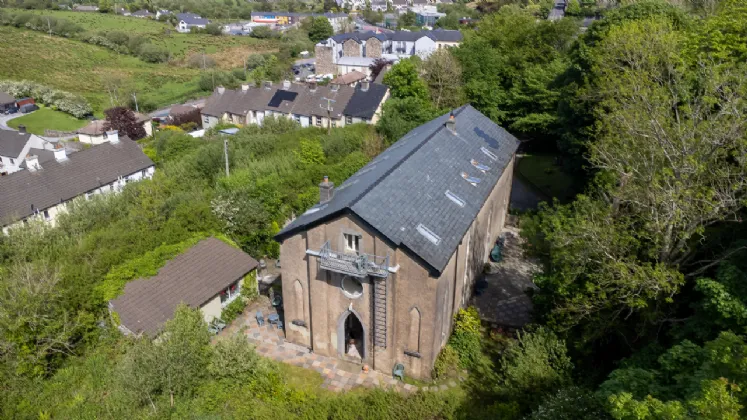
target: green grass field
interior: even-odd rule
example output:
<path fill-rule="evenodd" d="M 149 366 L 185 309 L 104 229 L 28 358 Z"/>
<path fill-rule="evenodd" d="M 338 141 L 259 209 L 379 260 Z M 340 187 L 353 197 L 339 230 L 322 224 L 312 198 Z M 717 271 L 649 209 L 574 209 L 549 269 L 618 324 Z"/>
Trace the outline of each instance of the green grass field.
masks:
<path fill-rule="evenodd" d="M 17 129 L 19 125 L 25 125 L 28 132 L 40 135 L 45 135 L 45 129 L 64 131 L 74 131 L 86 125 L 87 121 L 74 118 L 68 114 L 43 107 L 37 111 L 8 121 L 8 126 Z"/>
<path fill-rule="evenodd" d="M 103 80 L 110 75 L 120 76 L 134 86 L 138 93 L 138 100 L 142 103 L 149 101 L 157 106 L 165 106 L 203 95 L 197 85 L 199 74 L 198 70 L 164 64 L 148 64 L 133 56 L 119 55 L 106 49 L 77 41 L 56 37 L 50 37 L 39 32 L 0 26 L 0 50 L 5 58 L 0 60 L 0 79 L 31 80 L 84 96 L 88 99 L 98 115 L 104 109 L 110 107 L 110 101 Z"/>
<path fill-rule="evenodd" d="M 148 37 L 153 44 L 162 46 L 168 49 L 176 61 L 187 58 L 192 53 L 204 52 L 213 56 L 220 67 L 228 69 L 242 66 L 241 57 L 256 52 L 278 51 L 277 41 L 262 40 L 244 36 L 215 36 L 204 34 L 184 34 L 176 32 L 174 27 L 168 24 L 149 19 L 141 19 L 110 14 L 44 10 L 40 11 L 30 10 L 8 9 L 17 13 L 32 13 L 47 16 L 52 16 L 78 24 L 87 31 L 99 32 L 122 31 L 130 34 L 137 33 Z M 239 60 L 233 59 L 239 56 Z"/>
<path fill-rule="evenodd" d="M 518 170 L 521 176 L 546 195 L 550 197 L 557 198 L 562 202 L 572 199 L 575 194 L 573 178 L 564 172 L 560 166 L 555 163 L 555 156 L 549 155 L 524 155 L 518 162 Z"/>

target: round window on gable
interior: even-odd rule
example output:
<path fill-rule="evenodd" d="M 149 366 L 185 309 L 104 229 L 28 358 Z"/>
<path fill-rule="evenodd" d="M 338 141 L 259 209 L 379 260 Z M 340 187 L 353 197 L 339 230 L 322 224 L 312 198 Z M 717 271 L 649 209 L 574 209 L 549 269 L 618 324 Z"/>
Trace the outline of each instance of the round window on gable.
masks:
<path fill-rule="evenodd" d="M 353 277 L 349 276 L 344 276 L 341 281 L 341 288 L 343 292 L 347 297 L 355 299 L 361 296 L 363 292 L 363 287 L 361 282 L 357 279 Z"/>

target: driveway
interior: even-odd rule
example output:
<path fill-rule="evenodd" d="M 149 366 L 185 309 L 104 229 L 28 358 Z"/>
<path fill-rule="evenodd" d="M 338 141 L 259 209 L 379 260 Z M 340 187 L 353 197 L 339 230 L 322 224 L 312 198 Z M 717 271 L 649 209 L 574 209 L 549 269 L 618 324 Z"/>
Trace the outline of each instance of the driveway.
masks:
<path fill-rule="evenodd" d="M 15 118 L 21 117 L 22 116 L 27 114 L 17 113 L 15 114 L 6 115 L 4 114 L 0 114 L 0 129 L 5 130 L 9 130 L 16 131 L 16 130 L 7 126 L 7 122 Z"/>

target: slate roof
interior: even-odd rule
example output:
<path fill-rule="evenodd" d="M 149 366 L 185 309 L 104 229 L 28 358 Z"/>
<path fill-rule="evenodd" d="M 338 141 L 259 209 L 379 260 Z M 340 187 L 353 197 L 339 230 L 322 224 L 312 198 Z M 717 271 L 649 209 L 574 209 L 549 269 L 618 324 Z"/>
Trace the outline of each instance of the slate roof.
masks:
<path fill-rule="evenodd" d="M 93 136 L 98 136 L 103 135 L 105 131 L 104 127 L 105 123 L 105 120 L 94 120 L 84 127 L 76 131 L 76 133 L 81 134 Z"/>
<path fill-rule="evenodd" d="M 153 162 L 143 153 L 138 145 L 125 136 L 120 136 L 120 144 L 105 143 L 68 155 L 68 160 L 61 163 L 54 160 L 41 164 L 42 169 L 33 172 L 26 170 L 13 173 L 0 178 L 0 225 L 4 226 L 34 214 L 34 209 L 42 210 L 56 205 L 115 181 L 121 176 L 126 176 L 153 166 Z"/>
<path fill-rule="evenodd" d="M 375 113 L 388 91 L 388 87 L 377 83 L 369 83 L 368 91 L 364 91 L 362 85 L 358 84 L 355 89 L 355 92 L 342 113 L 346 116 L 368 119 L 372 119 Z"/>
<path fill-rule="evenodd" d="M 216 92 L 207 99 L 205 106 L 202 110 L 202 114 L 217 117 L 221 117 L 226 113 L 237 115 L 245 115 L 250 111 L 269 111 L 306 116 L 327 116 L 327 102 L 324 98 L 335 100 L 331 105 L 332 109 L 331 116 L 335 119 L 341 118 L 345 109 L 355 92 L 355 88 L 344 85 L 317 86 L 315 90 L 303 84 L 292 83 L 285 88 L 283 84 L 266 87 L 250 87 L 246 90 L 225 90 L 222 95 Z M 369 95 L 375 96 L 374 92 L 367 95 L 360 95 L 359 99 Z M 278 94 L 278 92 L 289 92 L 290 94 Z M 278 100 L 273 103 L 273 98 Z M 366 99 L 370 101 L 374 99 Z"/>
<path fill-rule="evenodd" d="M 155 16 L 155 14 L 150 12 L 150 11 L 143 9 L 131 13 L 131 16 L 138 17 L 148 17 Z"/>
<path fill-rule="evenodd" d="M 440 274 L 445 267 L 514 155 L 519 143 L 515 137 L 467 104 L 454 112 L 456 121 L 456 135 L 444 126 L 449 118 L 447 114 L 415 128 L 335 189 L 333 199 L 327 203 L 316 205 L 282 229 L 275 237 L 280 241 L 344 213 L 353 213 L 396 246 L 408 249 L 430 268 Z M 428 230 L 438 237 L 437 243 L 431 242 L 421 231 Z M 463 202 L 465 206 L 460 206 L 446 195 L 447 190 Z M 471 163 L 473 159 L 489 168 L 484 173 Z M 474 185 L 463 177 L 462 173 L 481 180 Z"/>
<path fill-rule="evenodd" d="M 0 156 L 10 157 L 15 159 L 19 156 L 31 136 L 30 132 L 23 134 L 17 131 L 11 130 L 4 130 L 0 129 Z"/>
<path fill-rule="evenodd" d="M 166 321 L 171 319 L 177 306 L 182 302 L 192 307 L 201 307 L 231 285 L 242 278 L 258 266 L 258 262 L 246 253 L 215 238 L 209 238 L 201 241 L 186 251 L 167 262 L 154 277 L 135 280 L 127 283 L 123 294 L 110 302 L 110 308 L 118 314 L 121 324 L 135 334 L 145 333 L 153 337 L 160 331 Z"/>
<path fill-rule="evenodd" d="M 0 91 L 0 105 L 13 104 L 16 102 L 16 99 L 12 96 L 4 92 Z"/>
<path fill-rule="evenodd" d="M 432 38 L 433 38 L 437 41 L 448 42 L 461 42 L 463 38 L 462 33 L 458 30 L 454 30 L 434 29 L 436 30 L 429 31 Z"/>
<path fill-rule="evenodd" d="M 201 17 L 198 15 L 190 13 L 179 13 L 176 18 L 180 21 L 184 21 L 188 25 L 206 25 L 210 23 L 210 21 Z"/>

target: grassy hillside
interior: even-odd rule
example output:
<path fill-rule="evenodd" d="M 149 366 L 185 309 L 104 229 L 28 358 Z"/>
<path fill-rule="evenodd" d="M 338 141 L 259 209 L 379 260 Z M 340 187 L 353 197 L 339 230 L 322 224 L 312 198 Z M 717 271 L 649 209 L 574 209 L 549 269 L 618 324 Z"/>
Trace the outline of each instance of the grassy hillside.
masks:
<path fill-rule="evenodd" d="M 4 58 L 0 60 L 0 78 L 20 80 L 27 79 L 43 83 L 50 86 L 82 95 L 90 101 L 97 113 L 109 106 L 109 97 L 103 82 L 108 75 L 121 76 L 136 88 L 140 102 L 149 101 L 156 105 L 166 105 L 178 102 L 201 94 L 197 86 L 198 70 L 162 64 L 148 64 L 135 57 L 116 54 L 110 50 L 80 42 L 57 37 L 50 37 L 38 32 L 7 27 L 0 27 L 0 49 Z"/>
<path fill-rule="evenodd" d="M 171 25 L 153 20 L 136 18 L 110 14 L 71 12 L 72 11 L 33 10 L 7 9 L 17 13 L 29 13 L 55 17 L 67 20 L 81 26 L 86 31 L 97 32 L 122 31 L 131 34 L 136 33 L 148 37 L 153 44 L 167 48 L 178 63 L 192 53 L 203 52 L 213 56 L 220 67 L 228 69 L 241 66 L 241 60 L 237 66 L 236 60 L 226 58 L 247 56 L 252 53 L 277 51 L 278 46 L 276 41 L 264 40 L 243 36 L 215 36 L 204 34 L 184 34 L 176 32 Z"/>

